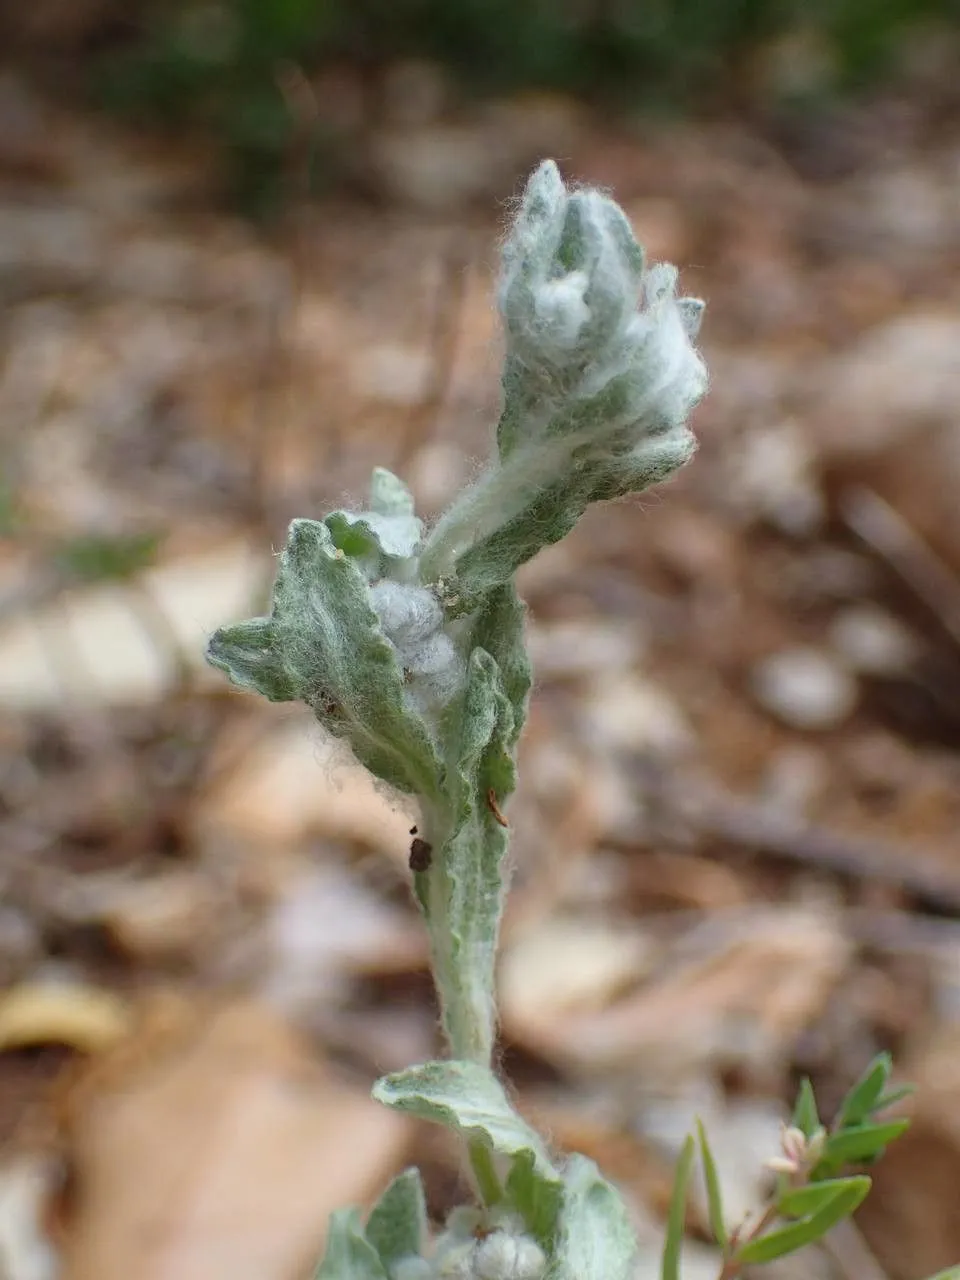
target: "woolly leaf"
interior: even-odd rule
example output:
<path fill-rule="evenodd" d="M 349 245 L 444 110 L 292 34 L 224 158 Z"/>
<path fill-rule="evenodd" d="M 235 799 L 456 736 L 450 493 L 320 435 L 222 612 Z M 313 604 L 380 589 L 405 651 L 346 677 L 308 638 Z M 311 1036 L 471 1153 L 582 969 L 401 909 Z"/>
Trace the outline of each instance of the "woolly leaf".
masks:
<path fill-rule="evenodd" d="M 837 1127 L 842 1129 L 852 1125 L 859 1125 L 868 1119 L 882 1095 L 892 1070 L 892 1059 L 888 1053 L 882 1053 L 876 1057 L 846 1095 L 841 1105 L 837 1121 Z"/>
<path fill-rule="evenodd" d="M 470 647 L 484 649 L 497 663 L 501 688 L 510 705 L 513 717 L 512 728 L 505 736 L 505 744 L 511 748 L 516 745 L 525 722 L 532 675 L 524 634 L 525 607 L 517 594 L 512 580 L 489 592 L 483 599 L 481 607 L 473 620 Z M 508 793 L 508 779 L 503 777 L 497 791 L 502 800 Z M 514 786 L 510 780 L 509 791 Z"/>
<path fill-rule="evenodd" d="M 366 1225 L 365 1237 L 376 1250 L 384 1267 L 388 1271 L 400 1259 L 421 1253 L 426 1232 L 427 1220 L 425 1200 L 421 1177 L 418 1169 L 412 1168 L 403 1172 L 390 1183 L 371 1212 Z"/>
<path fill-rule="evenodd" d="M 554 1252 L 554 1268 L 550 1274 L 558 1280 L 629 1280 L 635 1273 L 637 1246 L 626 1207 L 616 1189 L 604 1179 L 594 1163 L 585 1157 L 574 1154 L 563 1172 L 563 1203 L 560 1215 L 558 1242 Z"/>
<path fill-rule="evenodd" d="M 478 1140 L 501 1155 L 515 1156 L 526 1151 L 538 1176 L 557 1179 L 541 1138 L 514 1111 L 500 1082 L 489 1068 L 472 1062 L 450 1060 L 429 1062 L 382 1078 L 373 1087 L 373 1097 L 385 1105 L 453 1129 L 468 1141 Z"/>
<path fill-rule="evenodd" d="M 871 1181 L 866 1177 L 844 1179 L 839 1190 L 815 1212 L 801 1220 L 770 1232 L 741 1246 L 734 1255 L 737 1262 L 742 1266 L 765 1263 L 786 1255 L 821 1239 L 835 1225 L 852 1214 L 869 1192 Z"/>
<path fill-rule="evenodd" d="M 279 561 L 271 617 L 222 629 L 211 640 L 208 657 L 242 687 L 253 688 L 276 700 L 297 697 L 311 707 L 322 724 L 335 736 L 347 739 L 358 759 L 376 776 L 404 791 L 430 796 L 436 792 L 439 764 L 426 725 L 405 703 L 402 674 L 394 650 L 382 632 L 364 576 L 351 558 L 335 546 L 330 530 L 322 522 L 295 519 Z"/>
<path fill-rule="evenodd" d="M 458 589 L 473 596 L 509 580 L 518 567 L 543 547 L 567 535 L 589 503 L 620 497 L 658 482 L 691 458 L 695 445 L 685 423 L 706 388 L 706 371 L 691 342 L 703 305 L 676 297 L 676 270 L 664 265 L 645 270 L 643 253 L 621 209 L 597 191 L 566 193 L 555 166 L 546 164 L 533 175 L 504 251 L 499 300 L 506 337 L 502 410 L 497 430 L 498 460 L 437 524 L 424 547 L 421 564 L 426 580 L 456 579 Z"/>
<path fill-rule="evenodd" d="M 429 869 L 416 878 L 416 890 L 424 910 L 433 946 L 434 970 L 443 1019 L 455 1055 L 483 1063 L 490 1061 L 495 1027 L 493 992 L 496 949 L 506 881 L 503 862 L 507 847 L 507 833 L 499 806 L 515 785 L 513 706 L 504 690 L 498 665 L 487 651 L 477 648 L 470 654 L 464 691 L 449 709 L 446 728 L 449 742 L 445 780 L 445 838 Z"/>
<path fill-rule="evenodd" d="M 695 1148 L 693 1136 L 687 1136 L 677 1163 L 669 1211 L 661 1265 L 661 1280 L 680 1280 L 680 1255 L 684 1236 L 688 1188 Z"/>
<path fill-rule="evenodd" d="M 375 553 L 394 559 L 404 559 L 415 555 L 421 541 L 423 528 L 421 520 L 411 515 L 384 515 L 373 512 L 354 513 L 347 511 L 337 511 L 326 517 L 325 523 L 332 533 L 334 544 L 346 554 L 356 557 L 365 557 Z"/>
<path fill-rule="evenodd" d="M 269 618 L 256 618 L 220 628 L 210 639 L 207 650 L 207 660 L 225 673 L 236 686 L 251 692 L 256 692 L 273 702 L 293 701 L 300 697 L 300 686 L 284 665 L 282 650 L 275 644 L 273 624 Z"/>
<path fill-rule="evenodd" d="M 528 1148 L 519 1152 L 513 1161 L 506 1183 L 507 1200 L 511 1208 L 520 1214 L 527 1228 L 537 1241 L 549 1252 L 555 1240 L 564 1194 L 564 1184 L 551 1173 L 545 1173 L 542 1166 L 538 1166 L 533 1150 Z"/>
<path fill-rule="evenodd" d="M 396 476 L 385 468 L 375 467 L 372 474 L 370 496 L 371 510 L 378 515 L 392 517 L 413 516 L 415 508 L 413 496 L 405 484 Z"/>
<path fill-rule="evenodd" d="M 388 1280 L 387 1274 L 375 1248 L 364 1236 L 359 1213 L 355 1208 L 336 1211 L 331 1217 L 328 1232 L 325 1255 L 314 1273 L 314 1280 Z"/>
<path fill-rule="evenodd" d="M 589 505 L 638 492 L 660 482 L 685 463 L 695 451 L 696 443 L 690 432 L 683 430 L 650 436 L 620 456 L 569 453 L 558 467 L 562 477 L 546 488 L 528 484 L 526 494 L 521 493 L 525 475 L 519 464 L 512 464 L 502 484 L 504 499 L 515 497 L 524 503 L 516 514 L 511 514 L 511 503 L 506 500 L 496 524 L 486 536 L 482 524 L 466 527 L 462 550 L 453 542 L 458 587 L 479 596 L 512 579 L 518 569 L 545 547 L 559 541 L 569 533 Z M 529 459 L 531 472 L 540 464 L 535 454 Z M 436 553 L 436 548 L 428 544 L 424 558 Z M 490 480 L 491 493 L 496 493 L 496 480 Z"/>

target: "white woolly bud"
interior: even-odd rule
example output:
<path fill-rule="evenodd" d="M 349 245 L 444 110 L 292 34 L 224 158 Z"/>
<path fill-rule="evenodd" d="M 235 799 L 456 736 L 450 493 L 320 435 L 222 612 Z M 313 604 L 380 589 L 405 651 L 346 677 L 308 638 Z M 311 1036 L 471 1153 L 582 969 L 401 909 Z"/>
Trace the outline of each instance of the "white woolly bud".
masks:
<path fill-rule="evenodd" d="M 386 635 L 402 653 L 407 648 L 427 638 L 443 624 L 443 612 L 439 602 L 431 591 L 422 587 L 405 585 L 388 580 L 373 583 L 370 589 L 371 600 Z"/>
<path fill-rule="evenodd" d="M 516 1236 L 498 1230 L 477 1243 L 474 1260 L 474 1271 L 479 1280 L 540 1280 L 546 1269 L 546 1255 L 532 1238 L 522 1235 Z"/>
<path fill-rule="evenodd" d="M 518 218 L 504 250 L 499 299 L 507 340 L 503 410 L 498 428 L 498 459 L 436 525 L 420 551 L 421 580 L 455 579 L 462 590 L 479 594 L 506 580 L 540 548 L 566 535 L 589 504 L 641 490 L 662 480 L 692 457 L 696 445 L 686 420 L 707 387 L 706 369 L 693 344 L 703 307 L 697 299 L 677 299 L 677 271 L 667 263 L 649 267 L 625 215 L 612 200 L 596 191 L 566 191 L 555 165 L 547 162 L 531 177 Z"/>
<path fill-rule="evenodd" d="M 588 281 L 584 272 L 572 272 L 567 276 L 544 283 L 536 293 L 535 301 L 537 344 L 545 358 L 559 364 L 577 347 L 583 328 L 590 316 L 590 309 L 584 297 Z"/>

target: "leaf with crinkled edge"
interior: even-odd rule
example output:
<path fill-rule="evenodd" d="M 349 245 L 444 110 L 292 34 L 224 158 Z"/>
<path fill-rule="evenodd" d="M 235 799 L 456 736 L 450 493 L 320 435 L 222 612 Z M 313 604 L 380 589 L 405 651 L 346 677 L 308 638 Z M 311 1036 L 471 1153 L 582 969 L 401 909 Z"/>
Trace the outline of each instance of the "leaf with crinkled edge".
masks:
<path fill-rule="evenodd" d="M 497 663 L 487 651 L 476 647 L 470 655 L 464 691 L 448 710 L 444 725 L 446 767 L 444 838 L 427 871 L 416 876 L 415 885 L 431 934 L 435 976 L 444 1024 L 456 1056 L 484 1063 L 490 1060 L 495 1032 L 494 981 L 497 942 L 506 882 L 502 864 L 507 848 L 507 833 L 498 803 L 515 789 L 515 765 L 512 748 L 515 737 L 514 709 L 505 691 Z M 513 679 L 519 692 L 519 673 Z"/>
<path fill-rule="evenodd" d="M 388 1275 L 374 1246 L 367 1240 L 362 1227 L 359 1211 L 355 1209 L 343 1209 L 332 1214 L 329 1224 L 325 1254 L 314 1273 L 313 1280 L 388 1280 Z"/>
<path fill-rule="evenodd" d="M 437 793 L 440 764 L 430 735 L 422 719 L 405 704 L 402 673 L 394 650 L 382 632 L 363 574 L 351 558 L 335 547 L 331 533 L 324 523 L 310 520 L 292 521 L 275 580 L 272 616 L 221 629 L 211 640 L 209 657 L 237 683 L 278 701 L 296 698 L 308 704 L 329 733 L 347 740 L 358 758 L 375 776 L 403 791 L 429 796 Z"/>
<path fill-rule="evenodd" d="M 532 673 L 524 635 L 526 608 L 517 594 L 514 582 L 510 580 L 485 594 L 481 607 L 471 622 L 470 647 L 483 649 L 492 656 L 498 666 L 500 685 L 514 713 L 511 732 L 505 735 L 505 745 L 510 748 L 515 747 L 524 726 L 532 680 Z M 501 779 L 501 788 L 498 793 L 502 801 L 507 793 L 506 779 Z"/>
<path fill-rule="evenodd" d="M 422 521 L 411 515 L 382 515 L 375 512 L 356 513 L 343 510 L 332 513 L 323 521 L 332 532 L 334 544 L 347 555 L 364 557 L 379 553 L 390 559 L 405 559 L 415 555 L 421 543 L 423 531 Z"/>
<path fill-rule="evenodd" d="M 282 652 L 275 643 L 272 621 L 268 618 L 262 617 L 223 627 L 217 630 L 209 641 L 206 655 L 209 662 L 227 675 L 233 684 L 250 692 L 258 693 L 273 702 L 297 701 L 300 696 L 299 685 L 284 665 Z"/>
<path fill-rule="evenodd" d="M 385 1190 L 369 1215 L 365 1230 L 366 1239 L 373 1245 L 387 1271 L 402 1258 L 421 1255 L 427 1227 L 427 1217 L 425 1199 L 421 1176 L 417 1168 L 409 1168 L 396 1177 Z"/>
<path fill-rule="evenodd" d="M 367 578 L 373 581 L 397 562 L 411 558 L 419 549 L 423 535 L 423 522 L 415 516 L 413 495 L 401 480 L 386 469 L 374 468 L 370 489 L 371 510 L 360 512 L 337 510 L 323 520 L 331 532 L 334 545 L 346 555 L 359 561 Z"/>
<path fill-rule="evenodd" d="M 551 1275 L 556 1280 L 629 1280 L 634 1274 L 637 1245 L 626 1207 L 617 1190 L 603 1178 L 595 1164 L 585 1157 L 576 1155 L 571 1158 L 563 1172 L 564 1196 L 559 1223 L 560 1235 L 554 1253 L 554 1265 Z"/>
<path fill-rule="evenodd" d="M 513 1109 L 501 1083 L 489 1067 L 467 1061 L 449 1060 L 428 1062 L 381 1078 L 373 1087 L 373 1097 L 384 1105 L 442 1125 L 459 1133 L 468 1141 L 479 1140 L 492 1150 L 503 1155 L 514 1156 L 527 1151 L 537 1173 L 550 1179 L 558 1177 L 540 1137 Z"/>

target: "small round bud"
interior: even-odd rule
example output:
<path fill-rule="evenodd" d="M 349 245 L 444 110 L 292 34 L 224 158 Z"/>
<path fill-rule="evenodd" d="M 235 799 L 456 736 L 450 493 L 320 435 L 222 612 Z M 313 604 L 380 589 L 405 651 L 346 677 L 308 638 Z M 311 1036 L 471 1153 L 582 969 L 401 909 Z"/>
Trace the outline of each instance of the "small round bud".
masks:
<path fill-rule="evenodd" d="M 546 1257 L 538 1245 L 530 1237 L 510 1235 L 498 1230 L 477 1243 L 474 1264 L 475 1274 L 479 1280 L 540 1280 L 546 1268 Z"/>

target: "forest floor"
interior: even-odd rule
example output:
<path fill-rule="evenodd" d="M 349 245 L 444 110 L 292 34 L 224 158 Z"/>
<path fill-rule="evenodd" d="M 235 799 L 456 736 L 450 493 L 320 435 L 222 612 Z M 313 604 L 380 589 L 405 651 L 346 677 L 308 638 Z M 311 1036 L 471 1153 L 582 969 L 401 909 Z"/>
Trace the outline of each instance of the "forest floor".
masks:
<path fill-rule="evenodd" d="M 404 1164 L 422 1164 L 437 1216 L 459 1195 L 454 1154 L 444 1141 L 367 1101 L 374 1076 L 435 1054 L 438 1034 L 422 930 L 408 890 L 406 813 L 328 750 L 306 714 L 241 697 L 202 664 L 203 641 L 216 624 L 260 610 L 287 520 L 362 498 L 372 464 L 397 470 L 433 515 L 486 456 L 497 405 L 496 249 L 507 201 L 540 153 L 557 154 L 568 177 L 608 187 L 624 205 L 651 257 L 678 263 L 685 292 L 708 299 L 703 341 L 713 388 L 695 418 L 701 453 L 677 481 L 641 501 L 592 511 L 572 536 L 523 571 L 537 683 L 511 820 L 515 874 L 501 965 L 503 1065 L 522 1107 L 564 1148 L 586 1151 L 625 1187 L 644 1245 L 642 1275 L 654 1275 L 673 1159 L 696 1114 L 713 1135 L 729 1204 L 756 1205 L 788 1099 L 809 1074 L 827 1113 L 875 1052 L 892 1050 L 900 1076 L 918 1084 L 912 1129 L 877 1166 L 875 1193 L 831 1252 L 810 1249 L 781 1267 L 796 1280 L 917 1280 L 960 1259 L 960 407 L 960 116 L 911 100 L 886 100 L 777 142 L 738 122 L 616 127 L 558 99 L 532 98 L 477 109 L 471 119 L 397 118 L 364 143 L 365 198 L 294 205 L 268 234 L 222 211 L 211 197 L 204 154 L 53 104 L 13 77 L 1 80 L 0 209 L 0 428 L 5 484 L 0 571 L 0 1272 L 14 1280 L 43 1280 L 59 1257 L 67 1280 L 295 1280 L 308 1274 L 331 1209 L 365 1201 Z M 691 1280 L 717 1273 L 696 1206 L 689 1222 Z"/>

